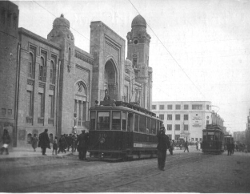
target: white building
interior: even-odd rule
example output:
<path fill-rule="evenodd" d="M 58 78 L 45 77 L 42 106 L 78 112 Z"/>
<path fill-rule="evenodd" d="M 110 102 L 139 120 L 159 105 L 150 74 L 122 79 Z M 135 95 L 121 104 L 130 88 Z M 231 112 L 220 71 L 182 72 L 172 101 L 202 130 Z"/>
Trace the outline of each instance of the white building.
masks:
<path fill-rule="evenodd" d="M 159 118 L 163 120 L 164 125 L 166 129 L 166 134 L 172 139 L 178 140 L 181 136 L 182 137 L 189 141 L 194 142 L 202 140 L 202 130 L 205 129 L 207 124 L 218 124 L 223 126 L 223 119 L 220 118 L 218 114 L 214 113 L 211 109 L 211 101 L 156 101 L 152 103 L 152 112 L 156 113 Z"/>

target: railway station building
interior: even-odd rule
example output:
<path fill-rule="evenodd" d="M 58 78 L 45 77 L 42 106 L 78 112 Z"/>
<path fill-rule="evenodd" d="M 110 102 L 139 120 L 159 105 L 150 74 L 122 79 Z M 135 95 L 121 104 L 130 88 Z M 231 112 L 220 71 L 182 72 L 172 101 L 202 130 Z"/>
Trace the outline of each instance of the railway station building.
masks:
<path fill-rule="evenodd" d="M 188 142 L 193 142 L 202 141 L 202 130 L 206 128 L 206 125 L 211 124 L 216 124 L 222 126 L 223 130 L 227 130 L 223 126 L 223 120 L 218 114 L 211 110 L 211 106 L 212 106 L 210 101 L 153 101 L 151 109 L 163 122 L 166 130 L 166 134 L 171 138 L 169 139 L 177 140 L 181 138 L 190 141 Z"/>
<path fill-rule="evenodd" d="M 54 20 L 52 29 L 48 33 L 46 38 L 40 36 L 18 25 L 19 17 L 19 9 L 17 5 L 9 1 L 0 1 L 0 8 L 0 101 L 0 137 L 6 127 L 12 136 L 13 147 L 26 145 L 32 135 L 41 133 L 47 128 L 51 137 L 74 132 L 78 133 L 84 129 L 88 130 L 89 124 L 89 108 L 95 105 L 95 101 L 102 101 L 107 91 L 111 99 L 117 101 L 123 101 L 137 104 L 146 109 L 150 109 L 152 101 L 152 69 L 149 65 L 149 49 L 151 36 L 147 33 L 147 27 L 145 19 L 140 15 L 136 16 L 133 20 L 126 36 L 126 40 L 115 32 L 101 21 L 93 21 L 90 25 L 90 51 L 85 51 L 75 46 L 74 34 L 70 31 L 70 22 L 62 15 Z M 125 45 L 127 41 L 127 58 L 125 55 Z"/>

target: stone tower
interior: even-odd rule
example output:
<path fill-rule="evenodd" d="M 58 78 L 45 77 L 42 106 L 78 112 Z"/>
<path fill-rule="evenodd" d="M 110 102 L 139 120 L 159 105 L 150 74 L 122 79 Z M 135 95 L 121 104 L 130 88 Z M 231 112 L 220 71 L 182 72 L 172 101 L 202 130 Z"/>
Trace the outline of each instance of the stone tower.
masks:
<path fill-rule="evenodd" d="M 152 88 L 151 84 L 152 80 L 152 69 L 149 65 L 149 49 L 151 36 L 147 33 L 146 29 L 147 25 L 146 26 L 146 21 L 141 15 L 137 15 L 133 20 L 131 26 L 131 32 L 127 32 L 127 58 L 132 61 L 132 65 L 134 69 L 135 75 L 135 80 L 141 84 L 142 86 L 142 91 L 137 91 L 137 96 L 136 101 L 143 107 L 147 109 L 150 109 L 151 105 Z"/>
<path fill-rule="evenodd" d="M 14 146 L 16 145 L 16 121 L 15 123 L 17 113 L 16 109 L 17 105 L 16 101 L 18 93 L 17 84 L 18 79 L 17 75 L 18 69 L 18 61 L 19 57 L 18 52 L 19 48 L 18 39 L 18 21 L 19 13 L 18 6 L 11 2 L 7 1 L 1 1 L 0 4 L 0 65 L 0 100 L 0 135 L 2 135 L 3 129 L 8 129 L 9 133 L 11 134 Z"/>
<path fill-rule="evenodd" d="M 67 119 L 73 117 L 74 107 L 73 100 L 74 86 L 74 72 L 74 67 L 75 61 L 74 55 L 75 51 L 74 38 L 73 34 L 70 30 L 70 22 L 66 19 L 65 19 L 63 13 L 60 17 L 55 19 L 53 23 L 53 28 L 49 34 L 47 35 L 47 39 L 52 42 L 56 43 L 60 45 L 61 50 L 59 58 L 60 73 L 59 82 L 59 113 L 58 117 L 59 121 L 58 128 L 63 131 L 67 128 L 67 129 L 73 126 L 73 123 L 69 123 Z M 58 131 L 59 135 L 62 131 Z"/>

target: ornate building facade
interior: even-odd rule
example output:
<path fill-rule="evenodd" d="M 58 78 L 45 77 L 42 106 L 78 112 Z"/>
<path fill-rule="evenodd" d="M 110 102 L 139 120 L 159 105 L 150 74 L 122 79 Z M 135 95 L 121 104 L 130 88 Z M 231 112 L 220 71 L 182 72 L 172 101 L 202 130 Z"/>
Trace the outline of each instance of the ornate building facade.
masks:
<path fill-rule="evenodd" d="M 91 22 L 90 52 L 86 52 L 75 46 L 74 36 L 70 29 L 70 22 L 62 15 L 54 20 L 53 24 L 53 28 L 48 34 L 46 39 L 42 37 L 18 26 L 19 14 L 18 6 L 11 2 L 3 0 L 0 4 L 0 12 L 1 16 L 0 27 L 0 87 L 1 91 L 0 96 L 0 136 L 4 128 L 8 129 L 12 136 L 14 146 L 19 146 L 26 145 L 31 135 L 42 133 L 46 127 L 51 136 L 59 136 L 64 133 L 68 134 L 74 131 L 78 132 L 83 129 L 88 129 L 89 115 L 89 108 L 95 104 L 95 101 L 103 101 L 106 89 L 112 99 L 118 101 L 124 101 L 138 104 L 144 108 L 150 109 L 152 98 L 152 69 L 149 65 L 149 51 L 150 37 L 147 33 L 145 19 L 139 15 L 132 20 L 131 31 L 127 33 L 128 55 L 125 59 L 125 40 L 106 25 L 100 21 L 95 22 Z"/>

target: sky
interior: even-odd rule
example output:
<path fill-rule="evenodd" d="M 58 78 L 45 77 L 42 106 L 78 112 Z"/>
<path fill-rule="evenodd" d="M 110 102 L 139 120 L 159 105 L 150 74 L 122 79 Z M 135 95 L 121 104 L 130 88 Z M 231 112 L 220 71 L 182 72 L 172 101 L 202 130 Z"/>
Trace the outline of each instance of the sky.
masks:
<path fill-rule="evenodd" d="M 62 14 L 70 21 L 70 28 L 75 38 L 75 45 L 89 53 L 90 43 L 90 22 L 95 21 L 102 21 L 119 35 L 126 40 L 126 35 L 130 31 L 133 18 L 139 14 L 143 16 L 147 23 L 147 31 L 151 38 L 150 47 L 149 64 L 153 69 L 153 101 L 211 101 L 212 109 L 224 119 L 224 124 L 230 132 L 245 130 L 250 107 L 250 0 L 84 0 L 44 1 L 39 0 L 27 1 L 20 0 L 14 1 L 19 7 L 19 26 L 45 38 L 51 30 L 54 19 Z"/>

